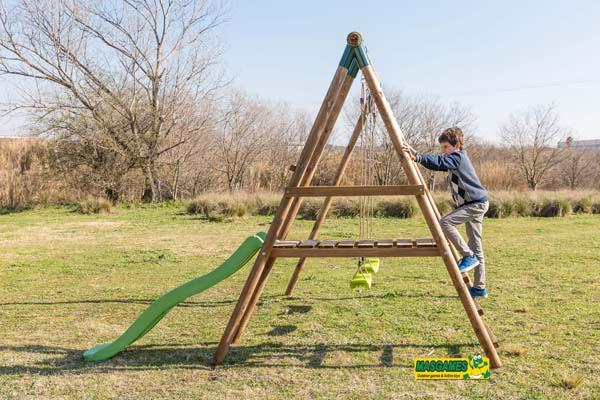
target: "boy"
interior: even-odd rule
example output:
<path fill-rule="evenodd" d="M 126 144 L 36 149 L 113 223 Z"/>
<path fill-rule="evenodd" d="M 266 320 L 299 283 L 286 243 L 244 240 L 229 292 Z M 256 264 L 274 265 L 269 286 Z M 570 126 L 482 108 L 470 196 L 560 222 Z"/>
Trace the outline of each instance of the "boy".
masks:
<path fill-rule="evenodd" d="M 403 144 L 403 150 L 407 152 L 413 160 L 432 170 L 449 171 L 450 190 L 457 209 L 440 219 L 440 225 L 446 236 L 453 244 L 463 257 L 460 261 L 458 266 L 461 272 L 467 272 L 475 268 L 474 284 L 470 291 L 472 297 L 487 297 L 488 293 L 485 287 L 485 274 L 484 255 L 482 245 L 482 224 L 484 215 L 489 207 L 487 191 L 482 185 L 467 154 L 463 149 L 463 132 L 457 127 L 446 129 L 438 138 L 442 155 L 419 153 L 407 144 Z M 468 240 L 468 246 L 461 236 L 455 226 L 465 223 Z"/>

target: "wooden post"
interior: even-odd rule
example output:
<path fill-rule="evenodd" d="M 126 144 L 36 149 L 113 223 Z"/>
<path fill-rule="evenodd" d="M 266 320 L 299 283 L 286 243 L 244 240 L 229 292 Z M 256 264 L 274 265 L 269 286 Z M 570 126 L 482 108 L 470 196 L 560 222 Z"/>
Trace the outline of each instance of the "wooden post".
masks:
<path fill-rule="evenodd" d="M 365 116 L 361 113 L 359 117 L 339 165 L 334 180 L 333 185 L 339 185 L 341 182 L 359 137 L 363 129 L 365 120 Z M 308 238 L 309 239 L 315 239 L 319 231 L 321 226 L 325 219 L 332 203 L 333 197 L 326 197 Z M 290 295 L 295 287 L 305 263 L 306 258 L 300 258 L 296 266 L 293 274 L 288 284 L 285 294 Z"/>
<path fill-rule="evenodd" d="M 312 180 L 314 173 L 334 127 L 354 80 L 355 76 L 348 74 L 345 77 L 338 95 L 334 101 L 331 112 L 320 135 L 307 167 L 306 171 L 298 185 L 294 185 L 290 184 L 291 187 L 296 186 L 300 187 L 309 185 Z M 266 284 L 266 281 L 274 264 L 275 260 L 274 258 L 268 261 L 259 280 L 233 337 L 233 343 L 238 343 L 254 311 L 256 304 L 262 293 Z M 299 210 L 302 199 L 301 197 L 296 197 L 290 206 L 290 210 L 277 232 L 277 238 L 282 240 L 286 238 Z"/>
<path fill-rule="evenodd" d="M 262 247 L 256 259 L 253 267 L 245 284 L 218 346 L 213 357 L 213 365 L 221 364 L 238 329 L 241 320 L 246 310 L 269 258 L 271 250 L 280 226 L 288 215 L 291 203 L 291 197 L 284 195 L 277 212 L 270 227 Z M 339 66 L 336 71 L 326 95 L 318 113 L 312 128 L 308 136 L 306 144 L 301 154 L 295 170 L 290 180 L 290 186 L 298 185 L 302 181 L 310 159 L 326 122 L 333 108 L 334 102 L 337 98 L 348 71 L 345 67 Z"/>
<path fill-rule="evenodd" d="M 417 166 L 416 169 L 419 179 L 424 186 L 426 196 L 433 209 L 435 214 L 438 221 L 442 218 L 438 208 L 428 187 L 425 183 L 424 178 L 419 168 Z M 461 257 L 456 249 L 451 242 L 448 241 L 451 250 L 456 261 L 458 262 Z M 469 277 L 466 273 L 462 276 L 468 286 L 471 286 Z"/>
<path fill-rule="evenodd" d="M 484 323 L 478 313 L 474 302 L 462 278 L 453 254 L 442 230 L 432 205 L 426 195 L 417 195 L 416 198 L 434 239 L 440 248 L 440 252 L 452 281 L 456 289 L 471 324 L 486 355 L 490 360 L 492 368 L 499 368 L 502 364 Z M 383 120 L 407 176 L 410 184 L 423 184 L 413 162 L 402 149 L 403 135 L 394 117 L 390 106 L 384 95 L 378 78 L 372 66 L 368 64 L 360 68 L 363 74 Z"/>
<path fill-rule="evenodd" d="M 335 105 L 328 122 L 316 148 L 302 181 L 298 186 L 306 186 L 310 185 L 324 149 L 327 144 L 341 110 L 354 80 L 354 76 L 348 75 L 345 80 Z M 291 208 L 290 218 L 287 219 L 280 231 L 280 238 L 284 239 L 287 235 L 296 217 L 302 202 L 302 198 L 296 198 L 296 199 Z"/>

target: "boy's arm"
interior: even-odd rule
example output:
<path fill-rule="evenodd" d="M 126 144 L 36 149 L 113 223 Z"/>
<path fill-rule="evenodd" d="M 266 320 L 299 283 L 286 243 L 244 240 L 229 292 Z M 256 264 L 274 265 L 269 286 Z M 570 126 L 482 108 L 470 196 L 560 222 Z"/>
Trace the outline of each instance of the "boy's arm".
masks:
<path fill-rule="evenodd" d="M 452 169 L 457 169 L 460 164 L 461 160 L 461 154 L 458 152 L 454 152 L 446 156 L 439 155 L 435 154 L 421 153 L 417 153 L 415 156 L 415 161 L 421 163 L 425 167 L 432 170 L 445 171 Z"/>

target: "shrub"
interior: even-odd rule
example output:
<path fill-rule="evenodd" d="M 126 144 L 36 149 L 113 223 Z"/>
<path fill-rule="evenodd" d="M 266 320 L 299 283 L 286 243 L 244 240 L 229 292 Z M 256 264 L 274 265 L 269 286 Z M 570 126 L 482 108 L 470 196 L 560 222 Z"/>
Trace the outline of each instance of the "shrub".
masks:
<path fill-rule="evenodd" d="M 508 199 L 500 202 L 499 206 L 501 211 L 501 217 L 508 217 L 513 215 L 514 211 L 514 204 L 512 199 Z"/>
<path fill-rule="evenodd" d="M 348 217 L 350 218 L 358 216 L 360 211 L 360 204 L 357 202 L 350 199 L 344 198 L 339 198 L 333 202 L 331 209 L 331 215 L 342 218 L 344 217 Z"/>
<path fill-rule="evenodd" d="M 262 196 L 256 196 L 255 203 L 255 208 L 254 212 L 256 215 L 269 216 L 275 215 L 277 211 L 280 201 L 279 199 L 272 198 L 266 198 Z"/>
<path fill-rule="evenodd" d="M 299 210 L 299 214 L 302 219 L 309 220 L 316 220 L 319 212 L 322 206 L 322 202 L 312 198 L 308 198 L 303 200 Z"/>
<path fill-rule="evenodd" d="M 560 216 L 562 215 L 560 206 L 557 202 L 553 201 L 548 201 L 542 205 L 537 214 L 541 217 L 555 217 Z"/>
<path fill-rule="evenodd" d="M 244 202 L 240 200 L 233 199 L 231 200 L 222 200 L 217 203 L 217 207 L 218 213 L 225 217 L 241 217 L 245 216 L 248 211 L 248 208 Z"/>
<path fill-rule="evenodd" d="M 91 214 L 110 213 L 112 206 L 111 202 L 106 199 L 100 198 L 91 198 L 78 202 L 75 211 L 82 214 Z"/>
<path fill-rule="evenodd" d="M 453 205 L 449 200 L 443 199 L 434 199 L 434 201 L 441 215 L 442 215 L 446 214 L 452 210 L 453 206 Z"/>
<path fill-rule="evenodd" d="M 377 210 L 379 215 L 386 217 L 406 218 L 410 218 L 414 216 L 417 212 L 417 208 L 414 203 L 409 200 L 398 200 L 396 201 L 381 201 L 378 205 Z"/>
<path fill-rule="evenodd" d="M 206 219 L 210 219 L 211 214 L 217 210 L 218 206 L 217 202 L 207 197 L 199 197 L 189 202 L 187 208 L 187 213 L 191 215 L 202 214 Z"/>
<path fill-rule="evenodd" d="M 571 210 L 569 202 L 565 200 L 556 199 L 552 200 L 546 200 L 541 206 L 538 211 L 538 215 L 542 217 L 555 217 L 564 216 L 570 213 Z"/>
<path fill-rule="evenodd" d="M 600 202 L 596 202 L 592 204 L 591 208 L 591 212 L 594 214 L 600 214 Z"/>
<path fill-rule="evenodd" d="M 485 215 L 486 217 L 491 218 L 501 218 L 502 216 L 502 209 L 500 205 L 497 201 L 493 200 L 489 200 L 489 206 L 488 210 Z"/>
<path fill-rule="evenodd" d="M 592 212 L 592 203 L 590 199 L 588 198 L 583 198 L 576 200 L 573 202 L 572 209 L 574 213 L 578 214 L 582 213 L 586 213 L 588 214 Z"/>
<path fill-rule="evenodd" d="M 561 209 L 562 216 L 564 216 L 568 215 L 572 213 L 572 208 L 570 202 L 566 199 L 559 199 L 557 201 Z"/>
<path fill-rule="evenodd" d="M 517 197 L 515 197 L 512 203 L 512 212 L 513 212 L 515 216 L 530 216 L 532 211 L 532 208 L 530 202 L 523 198 Z"/>

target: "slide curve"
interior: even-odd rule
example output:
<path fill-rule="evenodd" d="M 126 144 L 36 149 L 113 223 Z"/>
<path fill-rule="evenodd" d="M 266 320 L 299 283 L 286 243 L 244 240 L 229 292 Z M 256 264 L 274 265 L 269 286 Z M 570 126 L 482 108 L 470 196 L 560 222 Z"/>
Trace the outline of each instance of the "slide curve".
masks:
<path fill-rule="evenodd" d="M 261 232 L 256 235 L 248 237 L 226 261 L 210 272 L 185 283 L 168 292 L 153 302 L 119 338 L 110 343 L 100 344 L 86 351 L 83 356 L 87 361 L 101 361 L 111 358 L 142 337 L 149 331 L 175 306 L 184 301 L 189 297 L 200 293 L 212 287 L 235 273 L 251 260 L 262 246 L 266 234 Z"/>

